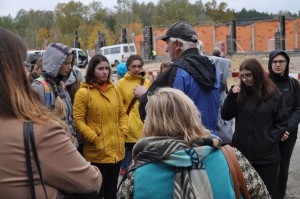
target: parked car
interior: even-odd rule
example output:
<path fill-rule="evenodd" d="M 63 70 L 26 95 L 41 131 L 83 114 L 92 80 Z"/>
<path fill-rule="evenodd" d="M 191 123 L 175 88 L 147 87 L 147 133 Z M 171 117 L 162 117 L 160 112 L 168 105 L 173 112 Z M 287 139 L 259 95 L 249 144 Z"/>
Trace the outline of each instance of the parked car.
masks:
<path fill-rule="evenodd" d="M 91 58 L 85 51 L 79 48 L 72 48 L 72 49 L 74 53 L 75 64 L 79 67 L 86 67 L 88 63 Z M 32 57 L 38 57 L 42 56 L 45 51 L 46 50 L 31 50 L 27 51 L 27 60 L 31 59 L 29 58 Z"/>
<path fill-rule="evenodd" d="M 75 60 L 76 63 L 75 63 L 78 67 L 83 68 L 81 67 L 85 67 L 87 66 L 89 61 L 91 58 L 85 51 L 79 48 L 72 48 L 73 52 L 74 52 Z"/>

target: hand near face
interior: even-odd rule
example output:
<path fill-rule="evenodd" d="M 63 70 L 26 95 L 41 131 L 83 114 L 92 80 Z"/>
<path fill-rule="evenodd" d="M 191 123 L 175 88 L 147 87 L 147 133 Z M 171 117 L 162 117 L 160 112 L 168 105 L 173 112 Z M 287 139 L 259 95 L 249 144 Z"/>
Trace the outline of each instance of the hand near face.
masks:
<path fill-rule="evenodd" d="M 240 91 L 240 87 L 239 86 L 235 86 L 232 88 L 232 92 L 235 93 L 239 93 Z"/>

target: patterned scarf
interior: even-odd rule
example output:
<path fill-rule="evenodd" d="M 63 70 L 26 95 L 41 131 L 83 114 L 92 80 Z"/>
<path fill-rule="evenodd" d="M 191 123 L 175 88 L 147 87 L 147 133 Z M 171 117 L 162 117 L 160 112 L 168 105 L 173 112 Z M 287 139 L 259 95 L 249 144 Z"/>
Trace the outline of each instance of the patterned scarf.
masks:
<path fill-rule="evenodd" d="M 204 166 L 199 160 L 198 153 L 193 147 L 207 146 L 218 147 L 213 145 L 212 139 L 216 137 L 200 138 L 189 147 L 182 138 L 166 137 L 149 137 L 141 140 L 134 146 L 133 151 L 133 160 L 128 172 L 132 172 L 139 167 L 157 161 L 164 161 L 165 158 L 175 153 L 180 151 L 185 150 L 185 153 L 189 156 L 192 161 L 191 167 L 176 167 L 174 181 L 174 199 L 187 198 L 196 198 L 195 192 L 193 188 L 191 177 L 191 168 L 196 168 L 200 169 Z"/>

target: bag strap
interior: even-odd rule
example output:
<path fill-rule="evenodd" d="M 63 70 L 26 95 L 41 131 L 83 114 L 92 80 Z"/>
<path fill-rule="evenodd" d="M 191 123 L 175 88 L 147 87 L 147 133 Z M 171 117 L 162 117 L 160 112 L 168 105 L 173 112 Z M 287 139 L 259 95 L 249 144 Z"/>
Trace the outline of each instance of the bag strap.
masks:
<path fill-rule="evenodd" d="M 126 113 L 128 116 L 133 107 L 138 98 L 134 97 L 130 103 L 127 109 Z M 144 78 L 141 78 L 140 85 L 143 85 L 145 80 Z"/>
<path fill-rule="evenodd" d="M 49 108 L 51 105 L 51 95 L 50 88 L 47 82 L 44 78 L 45 77 L 41 76 L 35 80 L 39 81 L 43 86 L 44 88 L 44 90 L 46 106 Z"/>
<path fill-rule="evenodd" d="M 229 153 L 223 145 L 221 148 L 221 150 L 225 157 L 228 164 L 229 168 L 232 178 L 234 186 L 234 188 L 236 199 L 240 199 L 240 193 L 238 181 L 237 174 L 235 168 L 235 167 Z"/>
<path fill-rule="evenodd" d="M 226 145 L 224 146 L 225 148 L 228 152 L 229 153 L 235 168 L 235 170 L 237 174 L 238 179 L 242 189 L 243 194 L 245 199 L 250 199 L 249 193 L 247 188 L 245 180 L 241 169 L 237 158 L 231 146 L 230 145 Z"/>
<path fill-rule="evenodd" d="M 32 150 L 37 168 L 40 178 L 43 188 L 46 198 L 47 199 L 48 199 L 47 192 L 46 193 L 45 183 L 43 177 L 39 160 L 38 153 L 36 148 L 33 130 L 32 122 L 28 121 L 25 121 L 24 124 L 24 136 L 25 152 L 26 158 L 27 172 L 29 177 L 29 181 L 32 199 L 34 199 L 36 198 L 35 193 L 35 187 L 33 179 L 33 175 L 32 166 L 31 162 L 29 145 L 31 144 Z"/>
<path fill-rule="evenodd" d="M 236 192 L 236 198 L 239 199 L 240 199 L 240 194 L 239 187 L 236 187 L 236 184 L 240 184 L 242 189 L 243 195 L 245 199 L 250 199 L 249 193 L 247 188 L 245 180 L 241 169 L 237 158 L 231 146 L 230 145 L 226 145 L 221 147 L 221 151 L 222 151 L 228 163 L 232 177 L 234 182 L 235 190 L 238 189 L 238 196 Z M 231 167 L 230 164 L 233 165 L 234 169 L 231 169 L 232 165 Z M 236 182 L 234 181 L 239 180 Z M 232 163 L 229 163 L 230 162 Z"/>
<path fill-rule="evenodd" d="M 29 178 L 29 182 L 31 195 L 31 198 L 34 199 L 36 198 L 35 193 L 35 188 L 33 178 L 33 174 L 31 160 L 30 156 L 29 141 L 29 134 L 28 136 L 29 131 L 27 122 L 24 122 L 23 129 L 24 142 L 25 148 L 25 154 L 26 160 L 27 174 Z"/>

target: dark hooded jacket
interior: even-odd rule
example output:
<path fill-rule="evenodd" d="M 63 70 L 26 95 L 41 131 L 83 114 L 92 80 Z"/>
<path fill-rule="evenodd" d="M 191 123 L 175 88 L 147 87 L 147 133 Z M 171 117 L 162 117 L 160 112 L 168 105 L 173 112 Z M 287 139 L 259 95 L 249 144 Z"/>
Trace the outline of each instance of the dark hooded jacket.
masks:
<path fill-rule="evenodd" d="M 261 102 L 255 106 L 255 99 L 252 87 L 248 87 L 244 86 L 244 91 L 246 95 L 244 101 L 241 103 L 237 101 L 238 94 L 232 92 L 231 88 L 222 107 L 221 112 L 222 119 L 227 120 L 235 119 L 235 129 L 232 140 L 232 145 L 239 149 L 251 163 L 258 164 L 272 164 L 280 161 L 280 156 L 278 144 L 284 133 L 287 126 L 286 114 L 283 109 L 282 95 L 277 89 L 275 92 L 270 98 Z"/>
<path fill-rule="evenodd" d="M 289 67 L 290 59 L 286 52 L 285 51 L 281 51 L 275 50 L 270 53 L 269 57 L 268 68 L 269 72 L 269 76 L 281 92 L 283 95 L 283 102 L 285 106 L 285 108 L 289 118 L 288 121 L 288 127 L 287 131 L 290 133 L 289 138 L 290 139 L 297 139 L 298 125 L 300 121 L 300 89 L 298 80 L 295 79 L 291 77 L 289 77 Z M 285 57 L 286 63 L 286 68 L 283 76 L 281 76 L 273 72 L 272 67 L 272 63 L 273 59 L 278 55 L 283 55 L 281 56 Z"/>
<path fill-rule="evenodd" d="M 164 87 L 169 87 L 176 88 L 183 91 L 187 95 L 193 100 L 198 109 L 201 113 L 201 118 L 202 122 L 207 129 L 211 130 L 213 134 L 218 135 L 217 131 L 218 113 L 219 106 L 220 86 L 220 81 L 215 67 L 207 57 L 199 55 L 197 48 L 192 48 L 184 51 L 180 58 L 170 65 L 170 67 L 155 81 L 153 83 L 148 90 L 140 99 L 140 104 L 139 108 L 141 119 L 144 121 L 146 114 L 145 108 L 148 101 L 147 94 L 154 92 L 157 88 Z"/>

